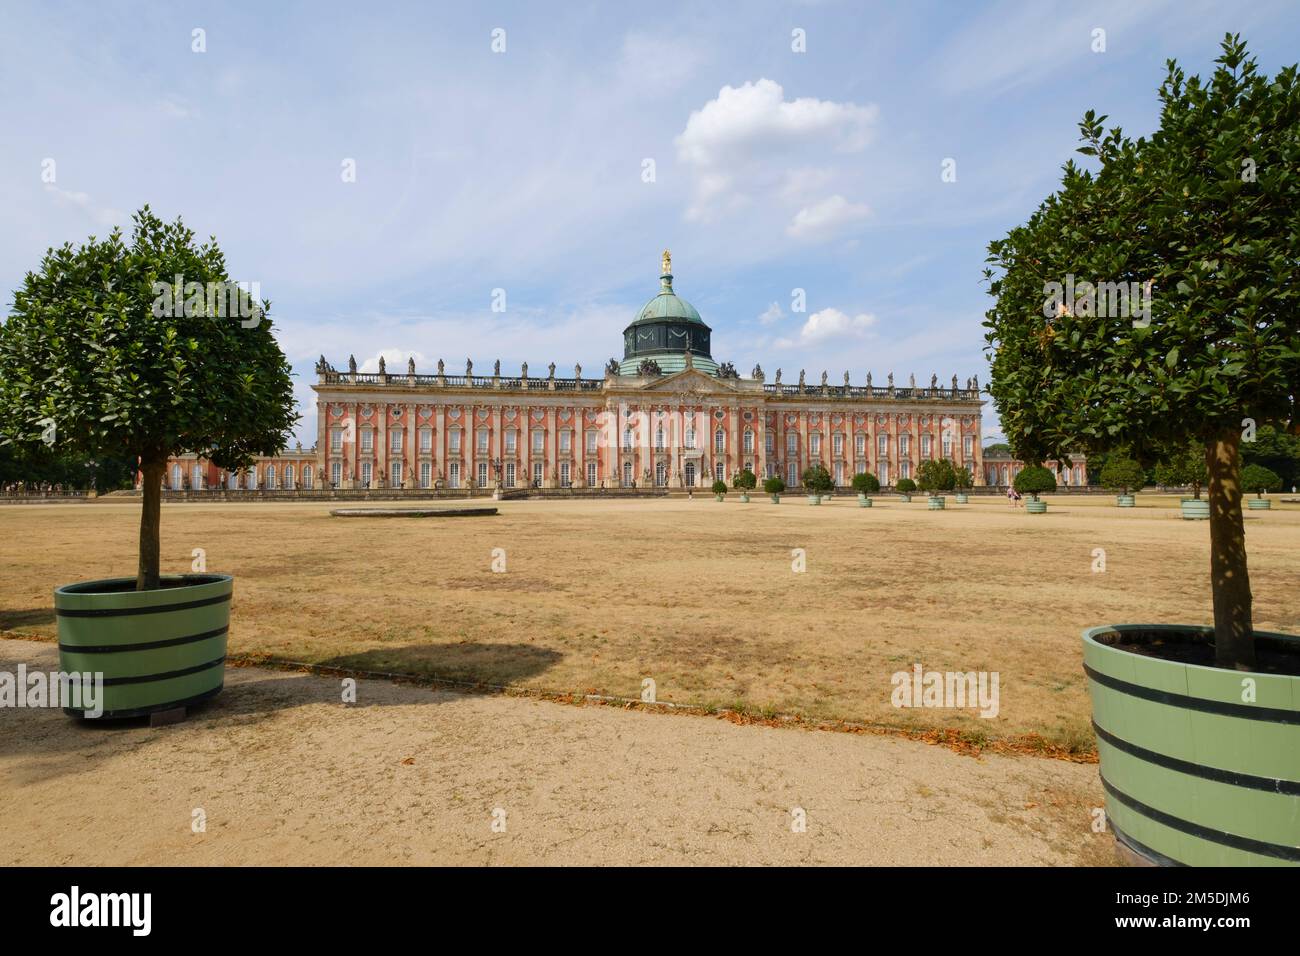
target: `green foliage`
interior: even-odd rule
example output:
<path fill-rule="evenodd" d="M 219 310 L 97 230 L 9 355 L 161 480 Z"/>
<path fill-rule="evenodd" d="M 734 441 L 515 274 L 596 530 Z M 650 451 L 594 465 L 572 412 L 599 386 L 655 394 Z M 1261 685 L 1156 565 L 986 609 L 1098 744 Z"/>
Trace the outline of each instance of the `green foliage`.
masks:
<path fill-rule="evenodd" d="M 1036 500 L 1039 494 L 1054 492 L 1057 487 L 1056 478 L 1050 470 L 1040 465 L 1028 465 L 1020 470 L 1016 475 L 1013 481 L 1013 488 L 1022 494 L 1028 494 Z"/>
<path fill-rule="evenodd" d="M 728 487 L 725 481 L 719 479 L 714 481 L 712 484 L 711 489 L 714 494 L 721 495 L 725 495 L 728 490 Z"/>
<path fill-rule="evenodd" d="M 951 461 L 945 458 L 920 462 L 918 470 L 917 487 L 921 490 L 932 493 L 951 490 L 955 487 L 956 479 L 955 469 Z"/>
<path fill-rule="evenodd" d="M 1240 447 L 1240 454 L 1244 464 L 1259 464 L 1275 472 L 1279 477 L 1284 488 L 1300 485 L 1300 437 L 1269 425 L 1258 427 L 1254 441 L 1243 442 Z"/>
<path fill-rule="evenodd" d="M 1277 489 L 1280 485 L 1281 479 L 1277 474 L 1265 467 L 1253 464 L 1245 466 L 1242 470 L 1242 487 L 1247 491 L 1255 491 L 1260 498 L 1266 492 Z"/>
<path fill-rule="evenodd" d="M 744 469 L 735 476 L 733 484 L 736 490 L 747 491 L 754 489 L 757 484 L 757 478 L 753 471 L 748 469 Z"/>
<path fill-rule="evenodd" d="M 818 494 L 832 491 L 834 487 L 833 480 L 825 467 L 819 464 L 811 467 L 804 472 L 802 478 L 802 483 L 805 489 L 811 493 Z"/>
<path fill-rule="evenodd" d="M 786 488 L 784 480 L 778 476 L 773 476 L 764 480 L 763 486 L 765 493 L 769 494 L 778 495 L 784 492 Z"/>
<path fill-rule="evenodd" d="M 905 494 L 909 494 L 917 490 L 917 485 L 915 481 L 910 478 L 901 478 L 895 484 L 895 488 L 898 493 Z"/>
<path fill-rule="evenodd" d="M 1007 443 L 993 443 L 983 448 L 983 455 L 987 456 L 991 454 L 1000 454 L 1013 455 L 1011 446 Z"/>
<path fill-rule="evenodd" d="M 880 483 L 878 479 L 873 473 L 866 472 L 856 474 L 853 478 L 851 483 L 854 490 L 861 494 L 873 494 L 879 492 L 880 488 Z"/>
<path fill-rule="evenodd" d="M 1100 478 L 1102 486 L 1125 494 L 1140 490 L 1146 484 L 1146 475 L 1144 470 L 1137 462 L 1125 457 L 1111 456 L 1102 470 Z"/>
<path fill-rule="evenodd" d="M 193 233 L 179 221 L 166 225 L 145 208 L 135 214 L 130 246 L 116 229 L 107 238 L 48 250 L 38 271 L 28 273 L 16 293 L 10 315 L 0 331 L 0 442 L 33 446 L 52 423 L 56 452 L 158 461 L 193 450 L 224 468 L 246 467 L 258 455 L 277 454 L 297 420 L 289 366 L 273 336 L 266 302 L 255 326 L 248 327 L 238 318 L 205 314 L 155 316 L 156 282 L 171 282 L 176 274 L 186 282 L 229 284 L 224 257 L 214 240 L 196 246 Z"/>
<path fill-rule="evenodd" d="M 990 387 L 1005 433 L 1022 460 L 1063 459 L 1068 450 L 1081 447 L 1090 453 L 1125 444 L 1138 458 L 1240 432 L 1243 416 L 1266 422 L 1289 421 L 1300 376 L 1300 285 L 1293 281 L 1300 243 L 1294 219 L 1300 195 L 1300 87 L 1295 66 L 1282 69 L 1272 80 L 1258 73 L 1241 40 L 1229 36 L 1211 81 L 1189 78 L 1172 60 L 1160 91 L 1161 127 L 1149 137 L 1133 140 L 1089 110 L 1080 125 L 1083 154 L 1096 157 L 1101 168 L 1094 173 L 1067 162 L 1060 190 L 1048 197 L 1026 223 L 989 245 L 989 278 L 995 302 L 985 321 L 993 377 Z M 1048 283 L 1065 284 L 1071 274 L 1079 281 L 1155 283 L 1149 322 L 1077 301 L 1058 314 L 1049 301 Z"/>
<path fill-rule="evenodd" d="M 1156 483 L 1165 486 L 1190 486 L 1193 490 L 1195 497 L 1200 498 L 1200 490 L 1208 481 L 1204 448 L 1196 444 L 1191 444 L 1171 454 L 1156 466 L 1154 473 Z"/>
<path fill-rule="evenodd" d="M 78 490 L 94 488 L 100 492 L 131 488 L 134 483 L 136 461 L 122 457 L 103 457 L 95 459 L 72 453 L 54 453 L 43 445 L 0 445 L 0 486 L 20 482 L 30 488 L 45 483 Z"/>
<path fill-rule="evenodd" d="M 969 468 L 963 467 L 954 471 L 954 487 L 963 491 L 974 487 L 974 477 Z"/>

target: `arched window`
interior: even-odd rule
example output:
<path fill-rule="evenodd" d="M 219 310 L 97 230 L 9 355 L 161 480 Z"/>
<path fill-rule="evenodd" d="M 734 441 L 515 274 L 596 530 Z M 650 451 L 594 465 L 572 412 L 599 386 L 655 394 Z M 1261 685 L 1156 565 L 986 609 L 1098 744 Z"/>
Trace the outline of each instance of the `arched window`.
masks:
<path fill-rule="evenodd" d="M 662 425 L 659 425 L 656 430 L 655 441 L 655 448 L 661 450 L 664 448 L 664 431 Z"/>
<path fill-rule="evenodd" d="M 688 449 L 695 449 L 695 438 L 696 434 L 694 426 L 687 426 L 685 433 L 685 447 Z"/>
<path fill-rule="evenodd" d="M 182 469 L 179 464 L 175 464 L 172 469 L 172 473 L 169 487 L 173 490 L 180 489 L 182 481 Z"/>
<path fill-rule="evenodd" d="M 284 472 L 284 486 L 286 490 L 293 490 L 294 485 L 295 470 L 293 464 L 286 464 Z"/>
<path fill-rule="evenodd" d="M 309 490 L 313 488 L 313 475 L 314 469 L 309 464 L 303 467 L 302 479 L 304 488 Z"/>
<path fill-rule="evenodd" d="M 715 433 L 715 450 L 720 453 L 725 451 L 725 433 L 722 429 L 718 429 Z"/>
<path fill-rule="evenodd" d="M 657 463 L 655 473 L 655 482 L 657 486 L 662 487 L 666 486 L 667 482 L 667 466 L 665 462 L 661 461 Z"/>
<path fill-rule="evenodd" d="M 275 466 L 271 465 L 266 467 L 266 486 L 268 490 L 274 490 L 276 486 L 276 470 Z"/>
<path fill-rule="evenodd" d="M 743 437 L 743 453 L 748 454 L 752 454 L 754 450 L 754 436 L 752 430 L 746 427 Z"/>
<path fill-rule="evenodd" d="M 624 462 L 623 467 L 623 485 L 626 487 L 631 487 L 633 480 L 633 467 L 631 462 Z"/>

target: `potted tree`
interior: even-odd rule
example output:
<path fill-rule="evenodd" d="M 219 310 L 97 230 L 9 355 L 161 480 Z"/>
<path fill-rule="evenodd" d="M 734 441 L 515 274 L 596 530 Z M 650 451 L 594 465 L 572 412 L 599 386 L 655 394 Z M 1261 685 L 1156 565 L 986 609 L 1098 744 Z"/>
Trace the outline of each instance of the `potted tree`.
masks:
<path fill-rule="evenodd" d="M 1146 473 L 1140 464 L 1132 459 L 1121 455 L 1114 455 L 1108 459 L 1100 474 L 1101 483 L 1104 487 L 1118 492 L 1116 500 L 1117 507 L 1128 508 L 1135 507 L 1135 496 L 1130 492 L 1139 490 L 1146 484 Z"/>
<path fill-rule="evenodd" d="M 868 508 L 872 506 L 872 500 L 870 495 L 878 493 L 880 489 L 880 482 L 873 473 L 863 472 L 855 475 L 852 481 L 852 486 L 857 493 L 860 507 Z"/>
<path fill-rule="evenodd" d="M 1285 174 L 1294 164 L 1300 95 L 1296 66 L 1264 76 L 1237 36 L 1228 36 L 1211 79 L 1190 78 L 1172 61 L 1160 91 L 1160 126 L 1136 142 L 1089 112 L 1081 125 L 1085 153 L 1100 161 L 1094 171 L 1067 164 L 1061 186 L 1026 222 L 990 245 L 992 307 L 986 317 L 994 399 L 1004 429 L 1020 454 L 1049 458 L 1080 446 L 1090 454 L 1123 445 L 1157 458 L 1194 440 L 1204 450 L 1210 517 L 1208 524 L 1213 622 L 1101 624 L 1084 630 L 1083 647 L 1106 802 L 1106 827 L 1127 851 L 1154 862 L 1193 865 L 1255 865 L 1299 862 L 1300 636 L 1255 630 L 1242 503 L 1244 484 L 1239 454 L 1244 418 L 1264 427 L 1293 421 L 1300 360 L 1294 343 L 1300 339 L 1299 289 L 1288 280 L 1300 255 L 1294 212 L 1300 205 L 1300 177 Z M 1097 305 L 1096 287 L 1060 298 L 1073 276 L 1086 276 L 1138 290 L 1138 309 Z"/>
<path fill-rule="evenodd" d="M 954 486 L 957 491 L 955 498 L 956 503 L 961 504 L 965 504 L 969 502 L 968 490 L 973 487 L 974 483 L 973 475 L 968 466 L 955 470 L 954 477 Z"/>
<path fill-rule="evenodd" d="M 268 302 L 257 303 L 230 281 L 223 256 L 214 239 L 200 245 L 179 219 L 167 225 L 146 207 L 136 213 L 129 245 L 117 228 L 107 238 L 48 250 L 38 269 L 25 275 L 0 334 L 0 443 L 27 446 L 51 434 L 56 447 L 90 456 L 128 456 L 139 464 L 142 502 L 136 575 L 63 585 L 53 591 L 63 671 L 104 674 L 102 717 L 125 717 L 181 708 L 216 695 L 222 689 L 233 578 L 215 573 L 165 575 L 161 572 L 160 501 L 167 458 L 190 450 L 228 470 L 281 451 L 296 419 L 290 369 L 271 331 Z"/>
<path fill-rule="evenodd" d="M 753 471 L 747 468 L 739 472 L 736 476 L 733 483 L 734 487 L 741 492 L 740 499 L 741 503 L 749 503 L 750 499 L 749 492 L 755 488 L 757 484 L 757 478 Z"/>
<path fill-rule="evenodd" d="M 1017 492 L 1030 496 L 1025 505 L 1026 512 L 1032 514 L 1046 513 L 1047 503 L 1039 499 L 1038 495 L 1055 492 L 1057 485 L 1056 478 L 1050 470 L 1041 465 L 1028 465 L 1017 473 L 1013 481 L 1013 487 Z"/>
<path fill-rule="evenodd" d="M 711 489 L 715 496 L 716 502 L 723 502 L 728 489 L 727 483 L 719 478 L 712 483 Z"/>
<path fill-rule="evenodd" d="M 1271 506 L 1270 500 L 1264 496 L 1267 492 L 1278 489 L 1281 480 L 1278 475 L 1266 467 L 1256 464 L 1250 464 L 1243 467 L 1241 471 L 1242 477 L 1241 481 L 1243 489 L 1248 492 L 1255 492 L 1258 496 L 1254 499 L 1248 499 L 1248 510 L 1269 510 Z"/>
<path fill-rule="evenodd" d="M 780 496 L 785 490 L 786 486 L 784 481 L 778 476 L 772 476 L 764 480 L 764 487 L 765 493 L 769 494 L 772 504 L 780 504 Z"/>
<path fill-rule="evenodd" d="M 916 482 L 910 478 L 901 478 L 896 482 L 894 486 L 900 500 L 904 502 L 911 502 L 911 494 L 917 490 Z"/>
<path fill-rule="evenodd" d="M 806 470 L 801 478 L 808 495 L 810 505 L 820 505 L 822 494 L 831 491 L 833 487 L 833 481 L 828 471 L 823 465 L 817 464 Z"/>
<path fill-rule="evenodd" d="M 1201 498 L 1201 490 L 1207 479 L 1203 452 L 1199 448 L 1189 445 L 1178 449 L 1158 463 L 1155 470 L 1155 481 L 1162 486 L 1190 487 L 1193 492 L 1192 498 L 1182 498 L 1180 502 L 1181 516 L 1186 520 L 1208 520 L 1210 516 L 1209 501 Z"/>
<path fill-rule="evenodd" d="M 928 510 L 943 510 L 945 506 L 945 498 L 938 492 L 951 490 L 954 486 L 956 478 L 953 466 L 949 460 L 943 458 L 924 461 L 919 465 L 917 487 L 928 493 Z"/>

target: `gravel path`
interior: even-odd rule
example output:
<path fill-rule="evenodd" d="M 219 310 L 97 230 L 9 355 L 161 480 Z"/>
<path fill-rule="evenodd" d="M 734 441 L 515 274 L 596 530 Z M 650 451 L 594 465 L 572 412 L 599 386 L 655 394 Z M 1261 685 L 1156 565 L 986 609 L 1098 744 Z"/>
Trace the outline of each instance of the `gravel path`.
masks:
<path fill-rule="evenodd" d="M 256 668 L 231 668 L 224 693 L 178 726 L 83 726 L 55 710 L 0 709 L 0 836 L 11 864 L 700 864 L 1063 865 L 1113 862 L 1109 838 L 1091 832 L 1092 809 L 1101 803 L 1096 767 L 1038 758 L 973 757 L 899 738 L 734 725 L 723 720 L 500 696 L 468 695 L 377 681 L 359 681 L 357 705 L 342 705 L 339 680 Z M 0 671 L 57 667 L 56 648 L 47 643 L 0 639 Z M 795 833 L 796 807 L 802 809 L 807 830 Z M 207 825 L 195 833 L 192 822 L 201 809 Z"/>

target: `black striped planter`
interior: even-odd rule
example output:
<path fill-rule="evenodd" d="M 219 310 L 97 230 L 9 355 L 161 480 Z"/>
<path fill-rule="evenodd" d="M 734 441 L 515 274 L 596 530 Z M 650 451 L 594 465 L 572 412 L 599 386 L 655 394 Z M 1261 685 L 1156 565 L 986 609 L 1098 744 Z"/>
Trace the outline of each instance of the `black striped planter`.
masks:
<path fill-rule="evenodd" d="M 198 703 L 219 693 L 223 685 L 233 578 L 227 575 L 196 574 L 163 577 L 161 589 L 136 592 L 134 578 L 107 579 L 64 586 L 54 590 L 60 653 L 60 668 L 66 672 L 103 673 L 102 719 L 131 717 Z M 82 712 L 64 708 L 69 715 L 84 716 Z"/>
<path fill-rule="evenodd" d="M 1133 624 L 1093 628 L 1083 633 L 1085 671 L 1088 676 L 1108 825 L 1118 841 L 1145 859 L 1168 866 L 1300 865 L 1300 677 L 1229 670 L 1177 662 L 1119 649 L 1106 643 L 1125 631 L 1212 638 L 1212 627 Z M 1300 648 L 1300 637 L 1255 631 L 1256 647 Z"/>

